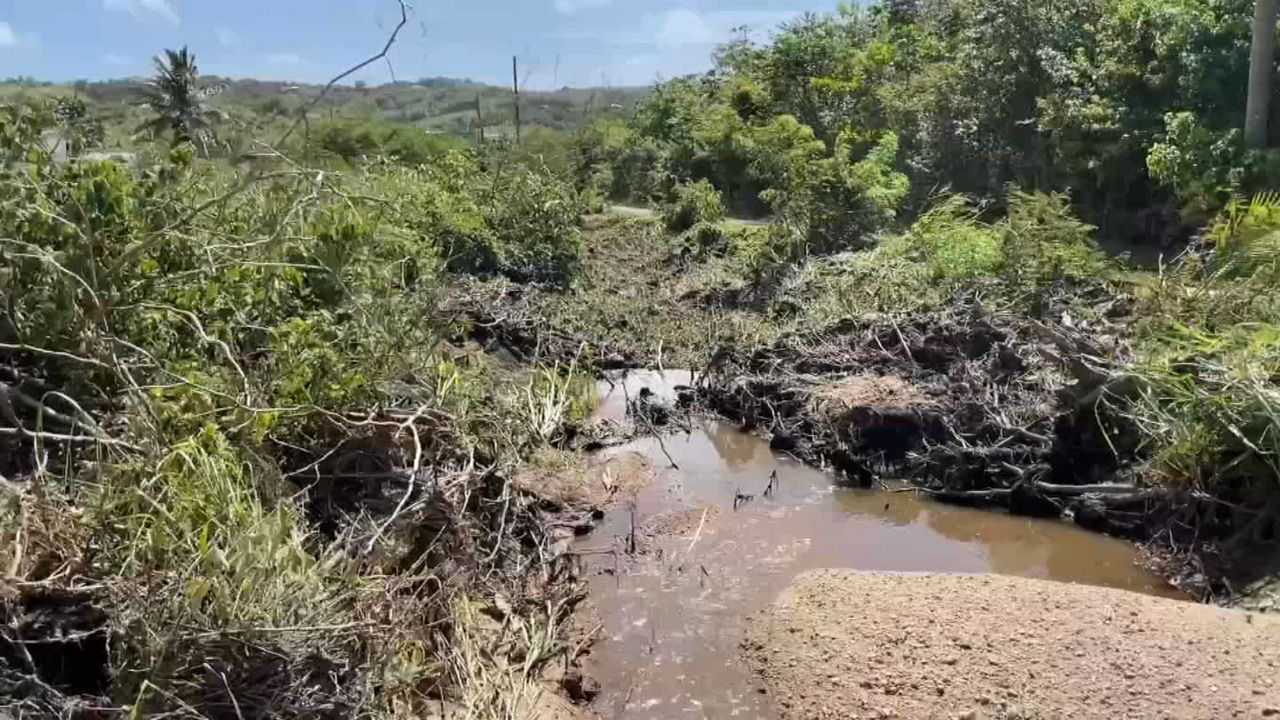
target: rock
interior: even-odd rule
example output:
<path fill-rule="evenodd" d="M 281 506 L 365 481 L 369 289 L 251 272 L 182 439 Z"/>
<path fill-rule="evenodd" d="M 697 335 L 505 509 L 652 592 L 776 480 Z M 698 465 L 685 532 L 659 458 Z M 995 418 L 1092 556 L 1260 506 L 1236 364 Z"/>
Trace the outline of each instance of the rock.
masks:
<path fill-rule="evenodd" d="M 600 683 L 576 669 L 571 669 L 560 681 L 560 685 L 568 697 L 575 702 L 588 703 L 600 694 L 601 690 Z"/>

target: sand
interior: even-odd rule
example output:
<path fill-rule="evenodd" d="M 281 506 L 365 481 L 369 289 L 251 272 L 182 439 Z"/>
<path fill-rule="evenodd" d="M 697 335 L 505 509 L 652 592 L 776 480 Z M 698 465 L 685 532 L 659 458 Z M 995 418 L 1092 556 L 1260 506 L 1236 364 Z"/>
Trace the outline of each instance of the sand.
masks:
<path fill-rule="evenodd" d="M 839 718 L 1201 718 L 1207 719 L 1280 717 L 1280 618 L 1101 588 L 994 576 L 870 574 L 845 571 L 823 571 L 804 575 L 752 623 L 744 647 L 752 667 L 760 673 L 784 720 Z"/>

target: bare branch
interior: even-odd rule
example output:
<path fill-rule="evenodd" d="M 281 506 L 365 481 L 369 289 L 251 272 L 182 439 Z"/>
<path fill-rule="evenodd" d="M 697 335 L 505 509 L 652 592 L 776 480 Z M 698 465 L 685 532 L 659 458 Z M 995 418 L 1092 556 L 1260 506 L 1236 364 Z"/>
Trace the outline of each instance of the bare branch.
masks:
<path fill-rule="evenodd" d="M 285 143 L 305 121 L 308 113 L 325 98 L 336 84 L 365 68 L 387 57 L 390 50 L 397 40 L 402 29 L 407 25 L 409 7 L 405 0 L 397 0 L 400 10 L 400 20 L 393 30 L 381 51 L 331 79 L 322 89 L 320 93 L 302 108 L 300 116 L 286 131 L 274 145 L 281 148 Z"/>

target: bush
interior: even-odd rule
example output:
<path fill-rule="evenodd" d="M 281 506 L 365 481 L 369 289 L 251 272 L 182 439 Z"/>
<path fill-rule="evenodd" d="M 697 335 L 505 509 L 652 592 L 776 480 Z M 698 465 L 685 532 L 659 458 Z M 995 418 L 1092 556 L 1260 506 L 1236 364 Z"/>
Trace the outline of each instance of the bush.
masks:
<path fill-rule="evenodd" d="M 581 269 L 582 240 L 578 225 L 580 201 L 568 183 L 546 172 L 521 165 L 486 173 L 470 153 L 449 153 L 433 163 L 415 169 L 388 167 L 378 168 L 373 177 L 381 194 L 391 199 L 391 223 L 412 230 L 424 252 L 437 251 L 447 271 L 485 276 L 499 274 L 518 280 L 563 284 L 572 280 Z"/>
<path fill-rule="evenodd" d="M 1066 195 L 1014 192 L 1009 195 L 1007 218 L 1000 226 L 1003 237 L 1003 251 L 1005 259 L 1004 275 L 1019 285 L 1033 285 L 1059 280 L 1086 281 L 1098 278 L 1107 270 L 1109 264 L 1095 239 L 1097 229 L 1075 218 Z"/>
<path fill-rule="evenodd" d="M 700 224 L 721 222 L 727 216 L 719 193 L 709 182 L 703 180 L 677 187 L 673 202 L 663 208 L 662 216 L 665 227 L 672 233 L 683 233 Z"/>
<path fill-rule="evenodd" d="M 579 217 L 577 199 L 569 186 L 557 178 L 529 170 L 514 169 L 499 174 L 490 186 L 485 218 L 493 233 L 494 251 L 500 272 L 518 281 L 533 281 L 565 284 L 579 273 L 582 259 L 583 243 L 578 226 Z"/>
<path fill-rule="evenodd" d="M 1280 246 L 1280 199 L 1268 194 L 1249 201 L 1232 200 L 1206 233 L 1212 248 L 1187 254 L 1155 282 L 1146 284 L 1138 336 L 1138 360 L 1130 370 L 1141 380 L 1141 392 L 1123 406 L 1144 432 L 1144 446 L 1149 452 L 1149 471 L 1152 478 L 1176 487 L 1208 491 L 1233 503 L 1260 506 L 1280 487 L 1280 414 L 1280 392 L 1274 380 L 1280 376 L 1280 292 L 1277 288 L 1277 250 Z"/>
<path fill-rule="evenodd" d="M 685 258 L 702 258 L 723 255 L 727 248 L 727 237 L 725 229 L 721 223 L 709 222 L 700 222 L 676 237 L 675 242 L 675 254 Z"/>
<path fill-rule="evenodd" d="M 957 280 L 996 276 L 1002 271 L 1005 258 L 999 235 L 996 229 L 981 222 L 977 210 L 968 198 L 958 195 L 945 198 L 923 215 L 904 236 L 887 240 L 882 247 L 887 254 L 906 256 L 924 263 L 936 279 Z"/>
<path fill-rule="evenodd" d="M 1073 217 L 1065 196 L 1014 192 L 1009 195 L 1007 217 L 993 224 L 983 222 L 977 209 L 967 197 L 957 195 L 946 197 L 928 211 L 903 235 L 886 240 L 882 247 L 887 254 L 904 256 L 926 264 L 936 278 L 953 281 L 1000 277 L 1006 290 L 1023 290 L 1058 280 L 1084 281 L 1100 276 L 1108 267 L 1105 257 L 1094 240 L 1094 228 Z"/>
<path fill-rule="evenodd" d="M 777 212 L 781 220 L 807 241 L 809 253 L 825 253 L 865 246 L 874 234 L 885 229 L 896 216 L 897 209 L 909 191 L 907 177 L 893 168 L 898 149 L 897 138 L 893 133 L 884 133 L 859 160 L 857 150 L 862 144 L 853 130 L 845 130 L 837 139 L 834 155 L 788 174 L 783 185 L 767 191 L 761 195 Z"/>

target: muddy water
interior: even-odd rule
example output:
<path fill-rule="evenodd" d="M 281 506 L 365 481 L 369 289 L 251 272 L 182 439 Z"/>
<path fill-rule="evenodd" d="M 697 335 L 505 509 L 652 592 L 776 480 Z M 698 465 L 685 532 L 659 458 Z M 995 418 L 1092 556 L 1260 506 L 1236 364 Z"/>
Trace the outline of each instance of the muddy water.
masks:
<path fill-rule="evenodd" d="M 710 422 L 688 433 L 666 436 L 661 444 L 651 437 L 608 452 L 614 454 L 639 453 L 658 470 L 658 480 L 608 514 L 601 527 L 579 545 L 592 571 L 592 603 L 601 625 L 601 641 L 591 650 L 586 669 L 605 688 L 593 707 L 603 718 L 776 718 L 769 698 L 741 661 L 738 650 L 744 625 L 801 572 L 821 568 L 916 572 L 995 573 L 1100 585 L 1175 597 L 1179 594 L 1137 566 L 1133 546 L 1065 524 L 940 505 L 911 494 L 835 488 L 829 475 L 772 452 L 763 440 L 724 423 Z M 624 417 L 626 400 L 647 385 L 660 396 L 672 396 L 674 385 L 689 382 L 688 373 L 631 375 L 626 382 L 603 387 L 600 417 Z M 776 470 L 776 489 L 766 497 L 765 490 Z M 850 623 L 858 622 L 858 608 L 847 608 Z"/>

